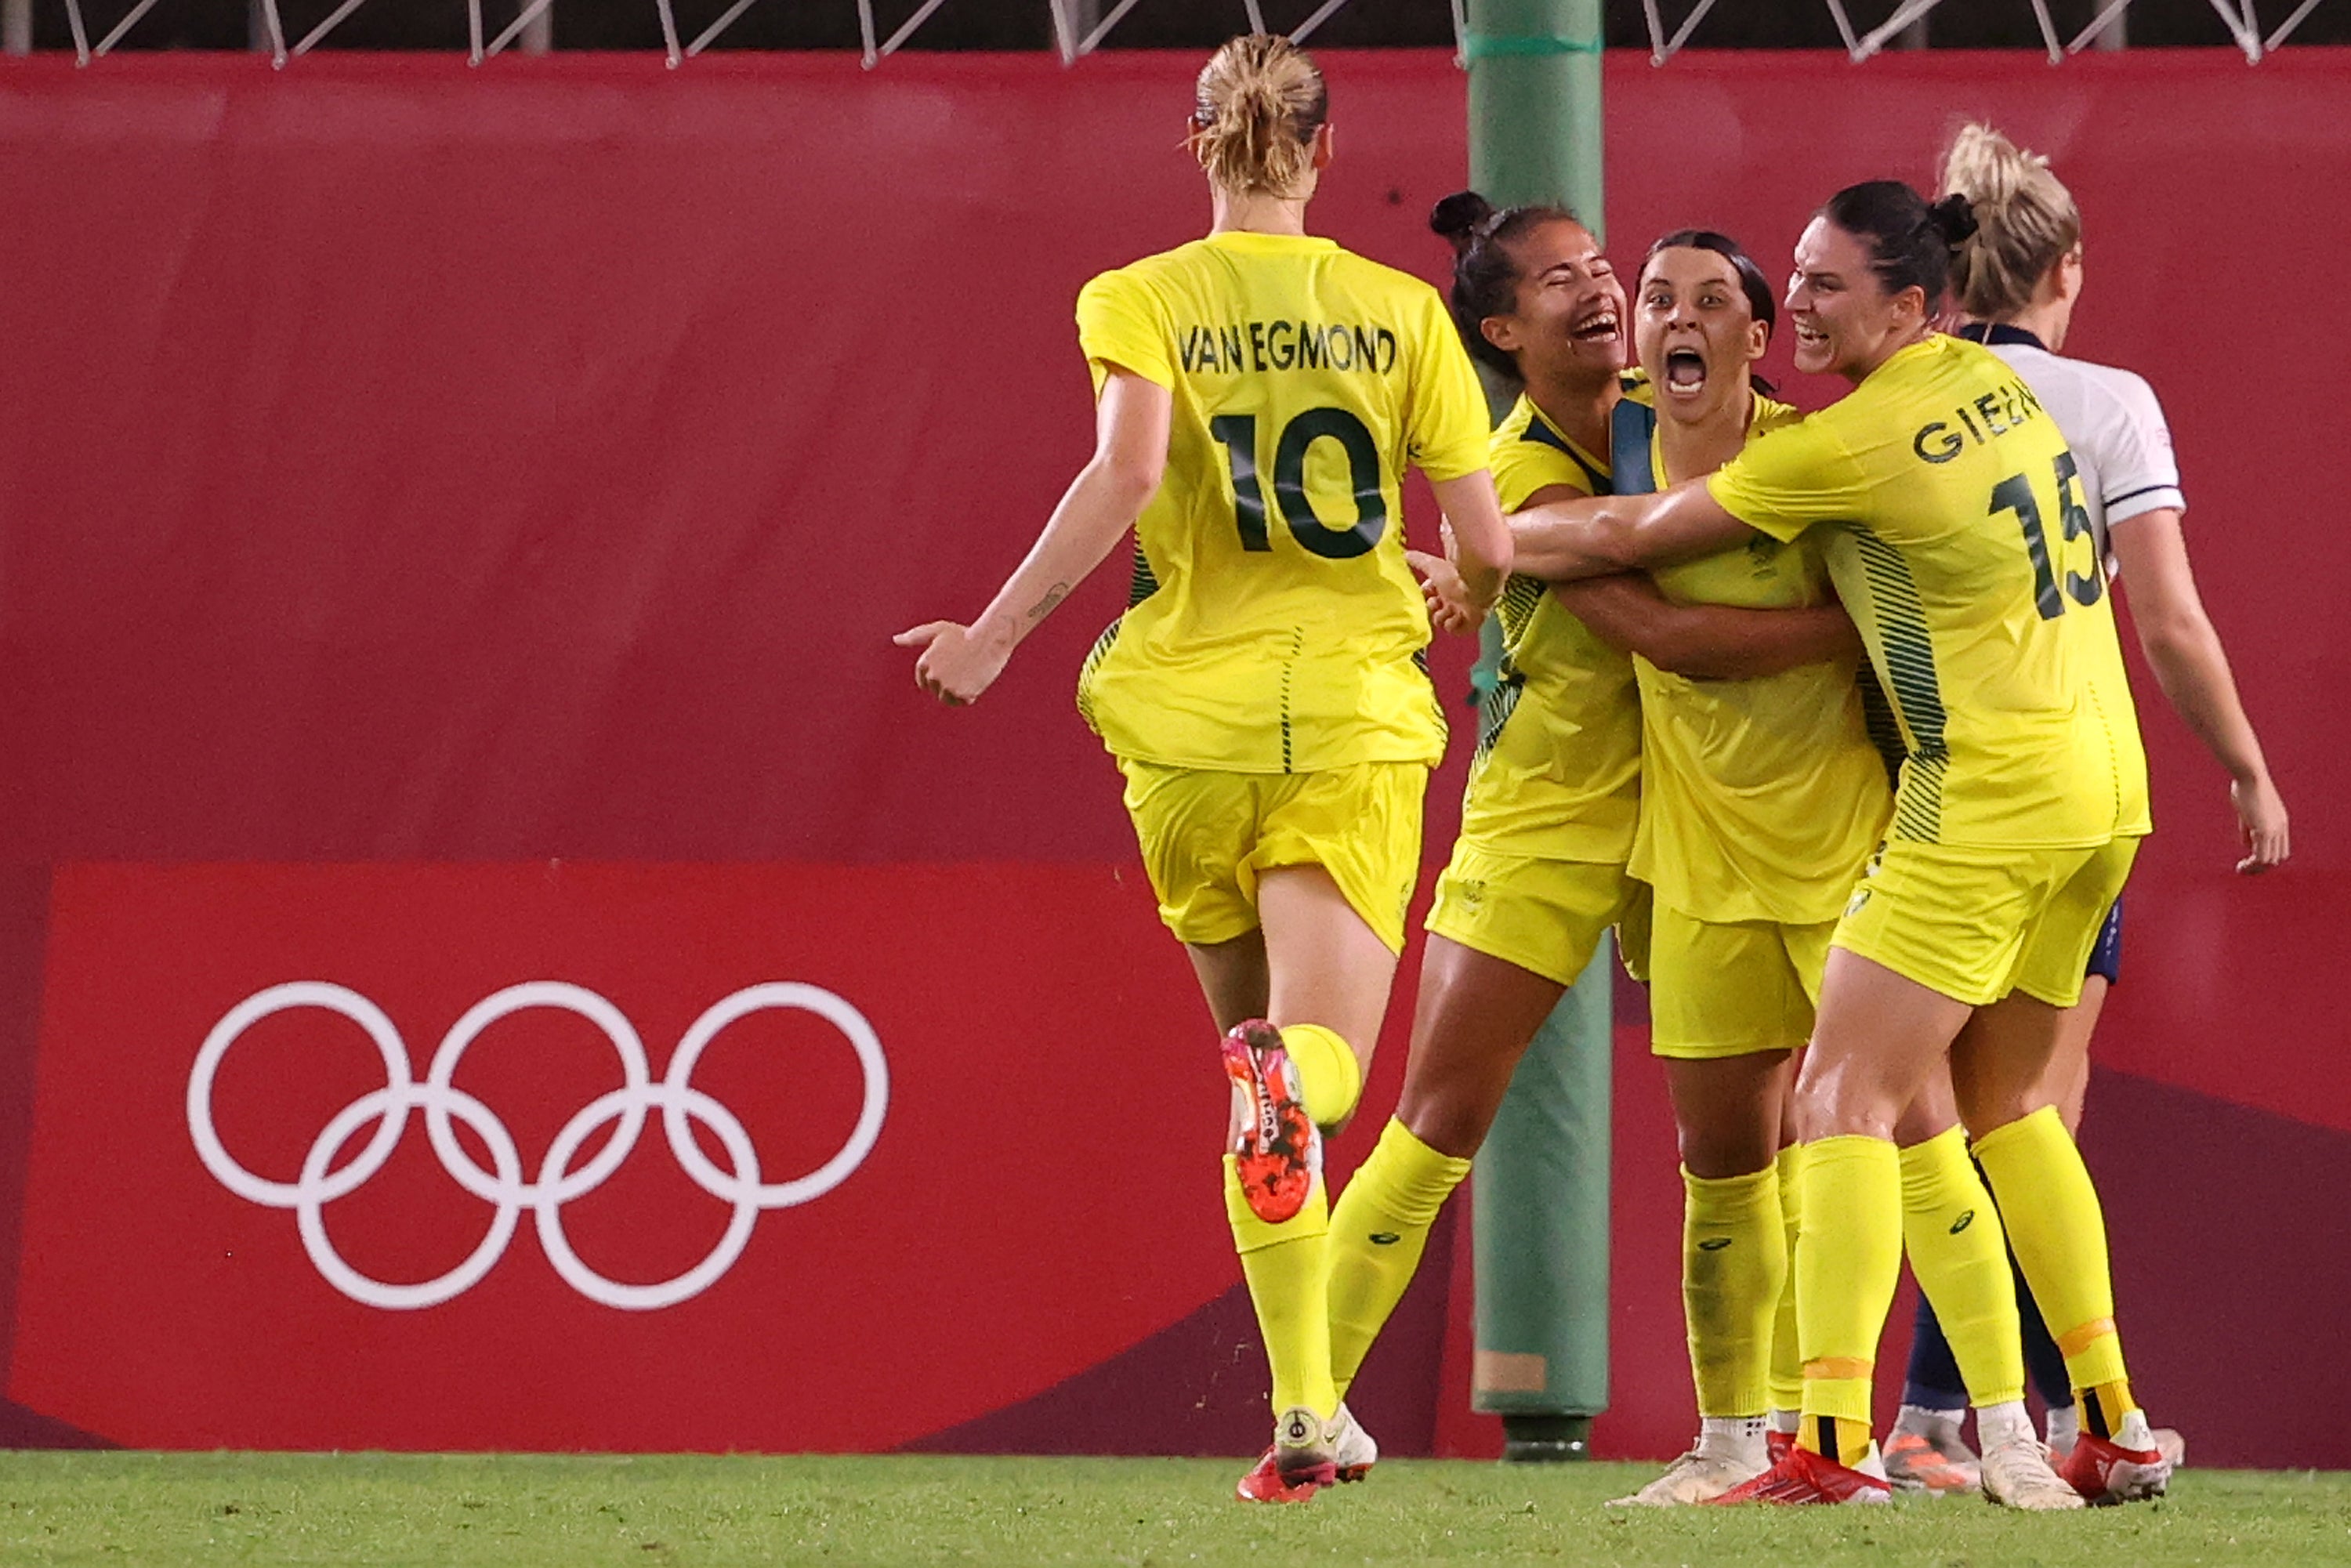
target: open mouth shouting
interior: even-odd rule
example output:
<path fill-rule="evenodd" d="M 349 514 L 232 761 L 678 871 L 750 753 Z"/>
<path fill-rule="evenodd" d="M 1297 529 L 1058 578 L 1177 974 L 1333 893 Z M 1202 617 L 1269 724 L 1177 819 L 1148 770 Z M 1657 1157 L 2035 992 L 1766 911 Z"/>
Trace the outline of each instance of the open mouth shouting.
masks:
<path fill-rule="evenodd" d="M 1703 392 L 1708 379 L 1708 369 L 1705 358 L 1697 349 L 1677 347 L 1667 354 L 1664 366 L 1664 387 L 1668 392 L 1681 396 L 1694 396 Z"/>

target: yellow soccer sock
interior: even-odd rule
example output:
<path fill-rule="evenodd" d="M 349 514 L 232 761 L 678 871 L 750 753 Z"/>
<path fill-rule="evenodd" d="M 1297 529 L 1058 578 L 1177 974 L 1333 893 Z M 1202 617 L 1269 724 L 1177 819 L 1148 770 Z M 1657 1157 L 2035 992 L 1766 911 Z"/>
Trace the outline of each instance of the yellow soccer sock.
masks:
<path fill-rule="evenodd" d="M 1332 1377 L 1337 1396 L 1343 1398 L 1377 1334 L 1411 1282 L 1423 1253 L 1428 1234 L 1444 1201 L 1471 1169 L 1470 1160 L 1444 1155 L 1419 1139 L 1398 1120 L 1390 1119 L 1374 1150 L 1348 1183 L 1332 1216 L 1328 1289 Z"/>
<path fill-rule="evenodd" d="M 1975 1145 L 1976 1156 L 2006 1218 L 2009 1239 L 2038 1304 L 2065 1359 L 2070 1380 L 2078 1391 L 2099 1391 L 2100 1397 L 2084 1402 L 2083 1423 L 2096 1435 L 2099 1422 L 2116 1424 L 2130 1412 L 2127 1375 L 2116 1324 L 2106 1237 L 2099 1200 L 2079 1152 L 2053 1107 L 2045 1107 L 1988 1134 Z"/>
<path fill-rule="evenodd" d="M 1271 1379 L 1271 1403 L 1276 1413 L 1302 1405 L 1325 1419 L 1335 1412 L 1339 1401 L 1331 1379 L 1327 1300 L 1328 1210 L 1323 1185 L 1317 1179 L 1302 1210 L 1281 1225 L 1269 1225 L 1251 1211 L 1231 1155 L 1223 1160 L 1226 1207 L 1243 1271 L 1260 1327 Z"/>
<path fill-rule="evenodd" d="M 1699 1178 L 1684 1168 L 1685 1212 L 1682 1290 L 1687 1340 L 1699 1414 L 1706 1418 L 1761 1416 L 1768 1406 L 1771 1339 L 1788 1264 L 1776 1166 L 1758 1172 L 1730 1178 Z"/>
<path fill-rule="evenodd" d="M 1839 1135 L 1813 1141 L 1805 1146 L 1801 1176 L 1802 1227 L 1796 1264 L 1800 1345 L 1804 1363 L 1803 1415 L 1800 1441 L 1814 1450 L 1855 1464 L 1868 1445 L 1875 1352 L 1897 1284 L 1902 1255 L 1901 1176 L 1898 1151 L 1890 1141 L 1857 1135 Z M 1829 1421 L 1852 1424 L 1841 1430 Z"/>
<path fill-rule="evenodd" d="M 1802 1145 L 1792 1145 L 1781 1150 L 1776 1162 L 1787 1268 L 1776 1307 L 1769 1374 L 1770 1400 L 1772 1409 L 1792 1412 L 1800 1408 L 1802 1390 L 1802 1360 L 1798 1348 L 1795 1260 L 1801 1217 Z"/>
<path fill-rule="evenodd" d="M 1900 1153 L 1905 1238 L 1911 1266 L 1940 1323 L 1973 1405 L 1978 1408 L 2022 1400 L 2024 1376 L 2020 1321 L 2001 1219 L 1968 1155 L 1964 1130 L 1958 1126 Z"/>
<path fill-rule="evenodd" d="M 1285 1024 L 1279 1029 L 1284 1050 L 1298 1069 L 1306 1111 L 1318 1126 L 1332 1126 L 1343 1121 L 1354 1108 L 1360 1097 L 1363 1081 L 1360 1061 L 1344 1039 L 1333 1030 L 1316 1024 Z"/>

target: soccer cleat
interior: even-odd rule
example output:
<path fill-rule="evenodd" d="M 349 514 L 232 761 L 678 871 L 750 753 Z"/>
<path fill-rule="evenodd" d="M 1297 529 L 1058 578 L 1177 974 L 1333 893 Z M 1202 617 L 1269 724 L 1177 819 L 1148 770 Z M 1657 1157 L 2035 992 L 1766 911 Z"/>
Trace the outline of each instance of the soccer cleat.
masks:
<path fill-rule="evenodd" d="M 1233 1091 L 1238 1131 L 1234 1148 L 1237 1174 L 1251 1213 L 1267 1225 L 1280 1225 L 1294 1218 L 1303 1207 L 1322 1172 L 1322 1138 L 1305 1108 L 1300 1075 L 1283 1048 L 1278 1029 L 1259 1019 L 1240 1023 L 1223 1038 L 1222 1057 Z"/>
<path fill-rule="evenodd" d="M 1340 1478 L 1331 1441 L 1330 1423 L 1326 1423 L 1302 1406 L 1283 1411 L 1276 1422 L 1275 1441 L 1237 1487 L 1237 1496 L 1245 1502 L 1295 1503 L 1310 1501 L 1317 1490 L 1337 1483 Z"/>
<path fill-rule="evenodd" d="M 2052 1466 L 2048 1448 L 2029 1435 L 2029 1430 L 2014 1437 L 1986 1447 L 1980 1461 L 1980 1489 L 1985 1498 L 1995 1504 L 2028 1511 L 2062 1511 L 2084 1507 L 2082 1497 Z"/>
<path fill-rule="evenodd" d="M 1770 1469 L 1711 1500 L 1713 1505 L 1734 1505 L 1754 1502 L 1785 1505 L 1859 1504 L 1889 1502 L 1892 1490 L 1874 1443 L 1858 1466 L 1847 1467 L 1799 1446 L 1792 1448 Z"/>
<path fill-rule="evenodd" d="M 1674 1460 L 1664 1472 L 1633 1494 L 1610 1500 L 1609 1507 L 1665 1507 L 1707 1503 L 1770 1471 L 1764 1446 L 1758 1444 L 1753 1453 L 1741 1455 L 1709 1448 L 1703 1443 Z"/>
<path fill-rule="evenodd" d="M 1980 1467 L 1952 1423 L 1931 1433 L 1897 1427 L 1886 1443 L 1883 1457 L 1888 1481 L 1897 1490 L 1933 1496 L 1958 1495 L 1978 1490 L 1981 1483 Z"/>
<path fill-rule="evenodd" d="M 1797 1446 L 1796 1433 L 1780 1430 L 1775 1427 L 1766 1433 L 1766 1452 L 1767 1465 L 1775 1466 Z"/>
<path fill-rule="evenodd" d="M 1378 1445 L 1343 1403 L 1324 1427 L 1335 1468 L 1335 1479 L 1340 1483 L 1353 1483 L 1365 1479 L 1379 1458 Z"/>
<path fill-rule="evenodd" d="M 2142 1412 L 2133 1410 L 2111 1438 L 2101 1438 L 2085 1429 L 2062 1461 L 2060 1474 L 2089 1504 L 2103 1505 L 2161 1497 L 2168 1486 L 2174 1462 L 2164 1455 Z"/>

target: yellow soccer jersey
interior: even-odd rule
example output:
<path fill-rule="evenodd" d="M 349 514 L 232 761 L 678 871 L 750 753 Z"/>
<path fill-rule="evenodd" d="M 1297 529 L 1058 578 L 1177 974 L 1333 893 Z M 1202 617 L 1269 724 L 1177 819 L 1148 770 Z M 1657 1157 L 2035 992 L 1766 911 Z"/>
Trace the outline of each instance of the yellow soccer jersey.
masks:
<path fill-rule="evenodd" d="M 1886 827 L 1890 797 L 1885 767 L 1867 732 L 1853 660 L 1805 666 L 1755 679 L 1693 681 L 1635 658 L 1643 723 L 1644 773 L 1639 828 L 1629 870 L 1654 888 L 1659 904 L 1706 922 L 1765 921 L 1801 925 L 1833 921 L 1842 913 L 1855 877 Z M 1659 590 L 1672 601 L 1780 610 L 1817 606 L 1831 600 L 1827 566 L 1813 536 L 1789 543 L 1759 534 L 1747 546 L 1652 572 Z M 1792 406 L 1758 396 L 1749 433 L 1750 442 L 1801 417 Z M 1662 451 L 1653 440 L 1651 476 L 1660 488 L 1667 483 Z"/>
<path fill-rule="evenodd" d="M 1113 366 L 1172 389 L 1175 405 L 1165 480 L 1138 521 L 1134 602 L 1090 653 L 1079 685 L 1080 709 L 1113 755 L 1169 766 L 1255 773 L 1307 772 L 1376 761 L 1435 763 L 1444 750 L 1445 723 L 1419 655 L 1430 634 L 1422 594 L 1404 559 L 1400 479 L 1407 463 L 1441 480 L 1485 469 L 1487 417 L 1481 390 L 1438 296 L 1426 283 L 1354 256 L 1324 238 L 1227 232 L 1098 276 L 1080 294 L 1079 337 L 1099 386 Z"/>
<path fill-rule="evenodd" d="M 1486 849 L 1555 860 L 1621 862 L 1631 852 L 1641 789 L 1641 715 L 1630 657 L 1593 635 L 1538 579 L 1513 573 L 1498 609 L 1505 647 L 1498 685 L 1480 710 L 1480 738 L 1465 800 L 1462 837 Z M 1523 393 L 1491 439 L 1491 467 L 1503 509 L 1516 510 L 1544 487 L 1565 486 L 1586 495 L 1607 493 L 1609 465 L 1579 450 Z"/>
<path fill-rule="evenodd" d="M 1711 495 L 1735 517 L 1782 540 L 1822 524 L 1829 569 L 1891 700 L 1907 747 L 1889 836 L 1923 842 L 1986 847 L 2080 848 L 2149 829 L 2145 759 L 2087 515 L 2065 440 L 2017 373 L 1981 346 L 1938 335 L 1900 351 L 1831 407 L 1756 441 L 1708 481 Z"/>

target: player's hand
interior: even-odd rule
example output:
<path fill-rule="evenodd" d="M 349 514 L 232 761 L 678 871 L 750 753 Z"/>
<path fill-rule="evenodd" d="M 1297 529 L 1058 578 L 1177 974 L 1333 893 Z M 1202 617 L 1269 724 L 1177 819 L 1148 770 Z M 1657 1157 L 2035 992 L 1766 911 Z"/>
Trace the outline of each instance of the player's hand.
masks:
<path fill-rule="evenodd" d="M 917 685 L 949 706 L 972 705 L 993 684 L 1008 661 L 1011 649 L 976 638 L 967 625 L 940 620 L 899 632 L 893 640 L 898 646 L 922 648 L 915 668 Z"/>
<path fill-rule="evenodd" d="M 2235 867 L 2241 873 L 2256 874 L 2284 863 L 2290 852 L 2288 812 L 2273 784 L 2265 773 L 2252 781 L 2234 781 L 2231 787 L 2231 800 L 2240 820 L 2247 852 Z"/>
<path fill-rule="evenodd" d="M 1458 570 L 1447 559 L 1408 549 L 1405 558 L 1420 579 L 1431 622 L 1440 630 L 1452 632 L 1475 632 L 1482 622 L 1488 607 L 1474 601 Z"/>

